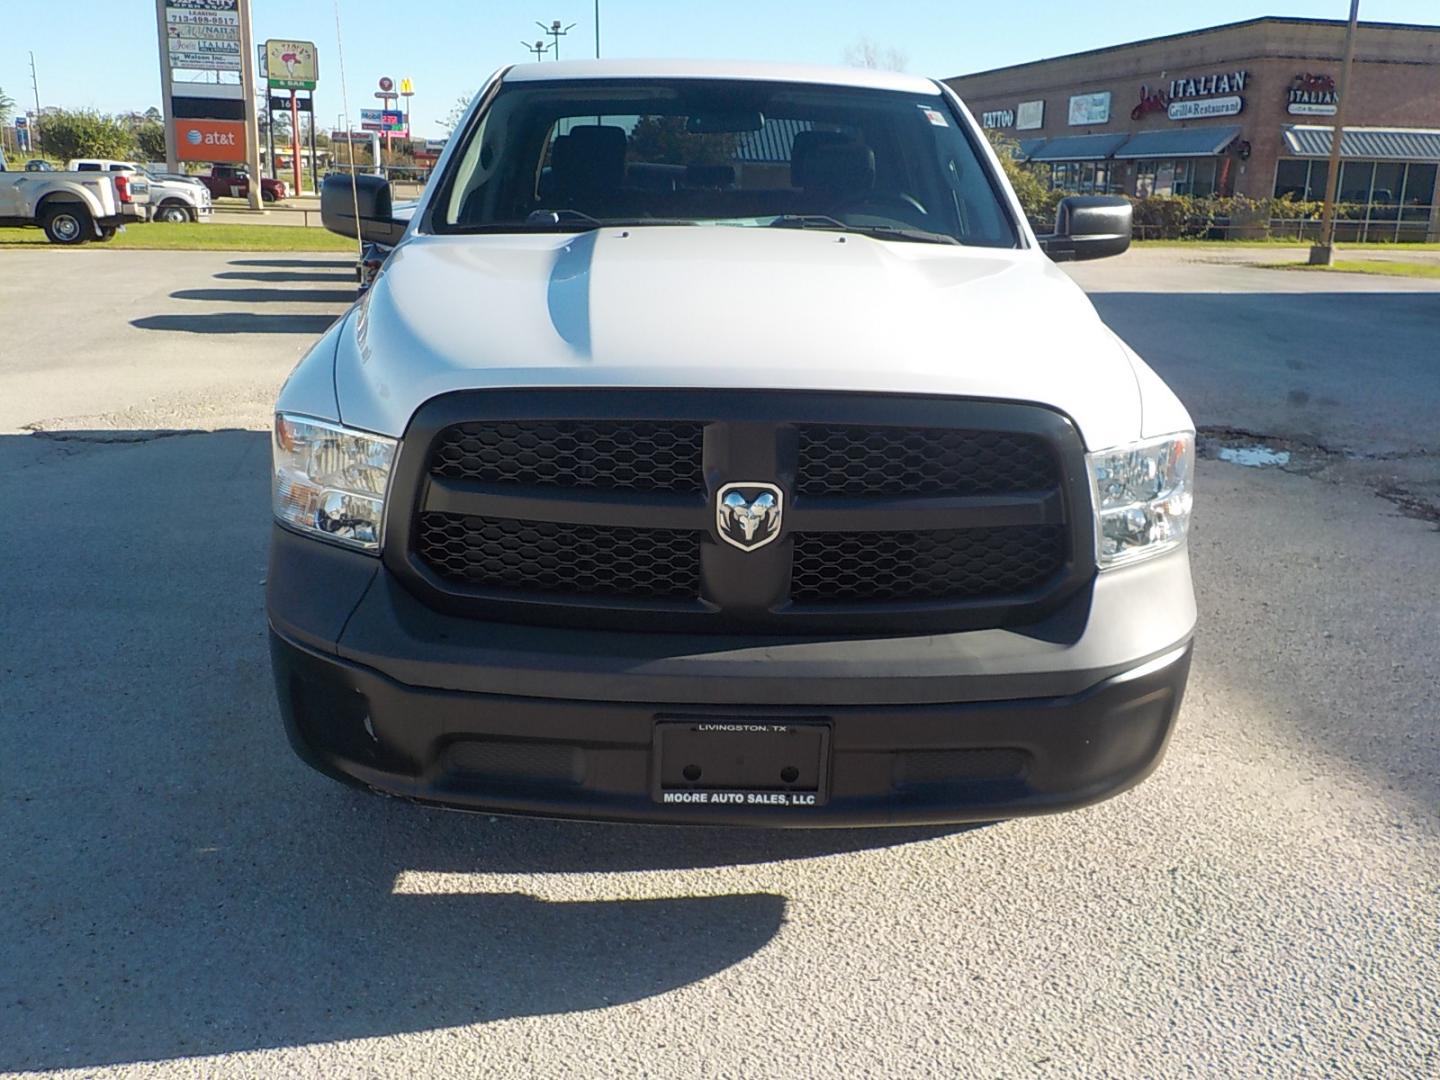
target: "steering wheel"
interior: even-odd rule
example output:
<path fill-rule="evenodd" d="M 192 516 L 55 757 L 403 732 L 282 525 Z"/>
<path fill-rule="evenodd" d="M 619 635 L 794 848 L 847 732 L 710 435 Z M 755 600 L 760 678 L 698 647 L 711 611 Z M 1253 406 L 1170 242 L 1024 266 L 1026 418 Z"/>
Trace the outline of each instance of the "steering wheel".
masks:
<path fill-rule="evenodd" d="M 923 227 L 929 211 L 910 194 L 893 192 L 880 194 L 871 193 L 846 200 L 834 208 L 831 213 L 836 216 L 862 213 L 879 217 L 886 217 Z M 899 213 L 892 215 L 886 211 L 895 211 Z"/>

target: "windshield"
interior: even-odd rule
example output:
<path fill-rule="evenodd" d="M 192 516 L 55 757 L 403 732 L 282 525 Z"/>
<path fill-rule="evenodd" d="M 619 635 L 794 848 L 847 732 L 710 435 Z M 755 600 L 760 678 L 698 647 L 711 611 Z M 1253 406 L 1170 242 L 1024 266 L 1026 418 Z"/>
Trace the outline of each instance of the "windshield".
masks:
<path fill-rule="evenodd" d="M 437 232 L 516 231 L 526 229 L 579 230 L 606 225 L 682 224 L 824 228 L 867 232 L 889 239 L 1013 247 L 1019 239 L 988 172 L 945 99 L 935 96 L 839 87 L 734 81 L 628 79 L 504 85 L 466 134 L 440 191 L 433 226 Z"/>

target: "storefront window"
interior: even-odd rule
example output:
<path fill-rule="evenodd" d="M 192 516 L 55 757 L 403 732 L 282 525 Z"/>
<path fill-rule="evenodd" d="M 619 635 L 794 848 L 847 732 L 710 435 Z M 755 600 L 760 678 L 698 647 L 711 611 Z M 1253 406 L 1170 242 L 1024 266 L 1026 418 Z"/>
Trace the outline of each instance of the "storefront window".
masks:
<path fill-rule="evenodd" d="M 1308 178 L 1309 162 L 1302 160 L 1281 160 L 1277 168 L 1277 174 L 1274 195 L 1278 198 L 1291 198 L 1303 201 L 1306 197 L 1306 187 Z"/>
<path fill-rule="evenodd" d="M 1342 166 L 1336 198 L 1341 207 L 1342 226 L 1337 234 L 1342 240 L 1424 240 L 1428 231 L 1437 177 L 1437 165 L 1429 163 L 1346 161 Z M 1277 198 L 1290 197 L 1318 202 L 1324 199 L 1328 162 L 1321 160 L 1286 159 L 1278 162 L 1274 192 Z"/>
<path fill-rule="evenodd" d="M 1222 173 L 1215 158 L 1185 158 L 1165 160 L 1142 160 L 1137 163 L 1136 195 L 1143 197 L 1149 195 L 1166 196 L 1212 196 L 1223 186 L 1216 181 Z"/>
<path fill-rule="evenodd" d="M 1112 176 L 1115 163 L 1107 161 L 1078 161 L 1074 162 L 1052 162 L 1051 167 L 1051 188 L 1077 194 L 1105 194 L 1116 190 Z"/>

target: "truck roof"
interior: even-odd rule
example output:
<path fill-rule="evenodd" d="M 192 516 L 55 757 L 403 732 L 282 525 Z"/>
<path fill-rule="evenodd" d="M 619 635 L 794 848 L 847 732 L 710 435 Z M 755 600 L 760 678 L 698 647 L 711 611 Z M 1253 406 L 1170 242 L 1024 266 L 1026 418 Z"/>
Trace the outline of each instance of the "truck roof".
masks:
<path fill-rule="evenodd" d="M 805 65 L 742 61 L 691 60 L 579 60 L 517 64 L 504 71 L 503 82 L 529 82 L 592 79 L 635 78 L 667 78 L 727 79 L 800 83 L 887 90 L 934 96 L 941 92 L 937 83 L 930 78 L 903 73 L 842 66 Z"/>

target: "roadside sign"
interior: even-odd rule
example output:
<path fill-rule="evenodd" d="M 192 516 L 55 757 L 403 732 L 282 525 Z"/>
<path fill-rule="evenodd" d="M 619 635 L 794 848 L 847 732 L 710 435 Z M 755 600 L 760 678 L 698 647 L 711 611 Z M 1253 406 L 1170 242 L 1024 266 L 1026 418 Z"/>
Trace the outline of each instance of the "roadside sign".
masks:
<path fill-rule="evenodd" d="M 400 88 L 400 96 L 413 96 L 413 84 L 410 78 L 406 77 L 401 79 Z"/>
<path fill-rule="evenodd" d="M 278 40 L 265 41 L 266 69 L 266 78 L 270 89 L 304 90 L 315 90 L 318 80 L 318 57 L 315 45 L 311 42 Z"/>
<path fill-rule="evenodd" d="M 168 62 L 171 69 L 219 71 L 239 71 L 241 67 L 239 0 L 165 0 L 165 10 Z"/>
<path fill-rule="evenodd" d="M 282 96 L 269 96 L 269 108 L 271 112 L 289 111 L 291 107 L 290 98 Z M 307 113 L 312 111 L 312 100 L 307 97 L 297 97 L 295 103 L 298 112 Z"/>
<path fill-rule="evenodd" d="M 180 161 L 244 162 L 246 158 L 245 124 L 237 121 L 194 119 L 175 119 L 177 156 Z"/>
<path fill-rule="evenodd" d="M 406 132 L 406 126 L 404 114 L 398 111 L 361 109 L 360 116 L 362 129 L 366 131 L 389 132 L 393 134 Z"/>
<path fill-rule="evenodd" d="M 381 77 L 378 82 L 380 90 L 388 94 L 393 92 L 394 84 L 392 79 L 388 77 Z"/>

